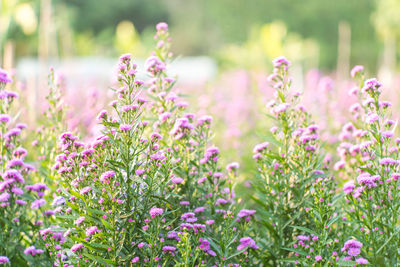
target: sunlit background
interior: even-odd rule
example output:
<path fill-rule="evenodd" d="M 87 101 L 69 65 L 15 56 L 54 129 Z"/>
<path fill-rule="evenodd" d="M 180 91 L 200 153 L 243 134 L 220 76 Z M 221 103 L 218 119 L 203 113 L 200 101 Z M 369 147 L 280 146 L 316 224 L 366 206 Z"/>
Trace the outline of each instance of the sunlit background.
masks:
<path fill-rule="evenodd" d="M 46 76 L 50 66 L 65 76 L 65 101 L 69 107 L 69 124 L 72 129 L 78 128 L 89 136 L 96 133 L 94 117 L 109 100 L 108 88 L 113 85 L 117 60 L 120 54 L 131 53 L 141 65 L 154 47 L 155 24 L 162 21 L 169 23 L 176 59 L 171 68 L 178 77 L 178 89 L 192 104 L 192 109 L 199 113 L 211 113 L 215 118 L 216 142 L 224 149 L 229 151 L 227 159 L 250 158 L 251 146 L 256 143 L 259 134 L 257 130 L 264 126 L 262 108 L 271 93 L 266 80 L 273 58 L 284 54 L 293 64 L 291 71 L 295 87 L 300 91 L 304 91 L 306 105 L 316 114 L 324 127 L 336 131 L 340 122 L 324 116 L 329 111 L 334 114 L 346 112 L 349 99 L 347 92 L 352 85 L 349 81 L 349 71 L 354 64 L 364 65 L 370 74 L 379 77 L 390 90 L 385 91 L 395 104 L 400 81 L 397 60 L 400 49 L 398 39 L 400 32 L 400 0 L 337 0 L 333 1 L 315 0 L 250 0 L 246 1 L 232 0 L 111 0 L 0 0 L 0 65 L 14 73 L 28 104 L 26 121 L 34 122 L 38 112 L 43 109 L 43 98 L 47 91 Z M 325 136 L 327 142 L 336 142 L 329 136 Z"/>

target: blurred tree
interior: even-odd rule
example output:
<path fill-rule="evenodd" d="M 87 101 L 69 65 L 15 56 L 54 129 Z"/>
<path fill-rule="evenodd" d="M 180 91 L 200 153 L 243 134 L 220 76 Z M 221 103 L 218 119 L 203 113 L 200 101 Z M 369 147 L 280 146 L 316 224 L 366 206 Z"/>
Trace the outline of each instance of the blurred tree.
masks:
<path fill-rule="evenodd" d="M 385 81 L 389 83 L 393 77 L 393 73 L 396 68 L 396 63 L 397 53 L 400 48 L 398 41 L 400 37 L 400 0 L 376 0 L 376 9 L 372 17 L 373 22 L 377 33 L 379 38 L 383 41 L 384 45 L 383 53 L 382 53 L 380 61 L 380 69 L 379 74 Z"/>
<path fill-rule="evenodd" d="M 182 42 L 186 42 L 189 47 L 193 47 L 193 53 L 200 51 L 211 52 L 225 43 L 244 43 L 247 39 L 253 25 L 261 25 L 275 21 L 282 21 L 287 27 L 288 31 L 298 33 L 304 38 L 313 38 L 319 43 L 321 55 L 320 62 L 322 67 L 332 69 L 336 66 L 338 38 L 338 25 L 340 21 L 348 21 L 352 32 L 352 44 L 351 59 L 352 63 L 361 63 L 373 68 L 376 64 L 377 56 L 380 45 L 375 39 L 375 32 L 370 17 L 375 7 L 375 0 L 337 0 L 333 1 L 313 0 L 296 1 L 292 0 L 253 0 L 249 1 L 237 0 L 218 0 L 186 1 L 184 7 L 181 0 L 166 0 L 170 14 L 172 25 L 178 33 L 172 36 L 182 35 L 188 38 L 179 38 L 180 46 L 185 46 Z M 199 45 L 207 48 L 199 49 Z"/>
<path fill-rule="evenodd" d="M 167 20 L 168 15 L 162 1 L 156 0 L 112 0 L 114 1 L 106 0 L 57 0 L 65 3 L 69 7 L 73 9 L 75 14 L 72 19 L 74 29 L 79 32 L 91 31 L 95 34 L 101 33 L 104 29 L 109 28 L 115 29 L 120 22 L 125 20 L 133 22 L 137 30 L 141 32 L 150 25 L 154 25 L 161 21 Z"/>
<path fill-rule="evenodd" d="M 213 55 L 227 44 L 244 44 L 251 39 L 255 28 L 277 21 L 281 21 L 289 33 L 297 33 L 299 39 L 316 40 L 320 50 L 320 66 L 327 69 L 334 69 L 337 61 L 338 41 L 338 25 L 340 21 L 348 22 L 351 32 L 351 64 L 364 64 L 374 69 L 385 38 L 377 41 L 376 34 L 388 36 L 399 29 L 397 11 L 400 0 L 305 0 L 301 1 L 291 0 L 186 0 L 52 0 L 52 10 L 55 50 L 59 56 L 101 54 L 114 56 L 121 51 L 121 46 L 115 47 L 121 40 L 117 27 L 124 21 L 132 23 L 142 42 L 145 46 L 154 33 L 153 28 L 158 21 L 168 21 L 174 38 L 174 52 L 185 55 L 208 54 Z M 41 0 L 0 0 L 0 48 L 3 52 L 6 39 L 15 42 L 16 56 L 37 55 L 38 47 L 38 31 L 41 15 Z M 267 40 L 262 40 L 264 49 L 273 49 Z M 375 14 L 371 21 L 371 13 Z"/>

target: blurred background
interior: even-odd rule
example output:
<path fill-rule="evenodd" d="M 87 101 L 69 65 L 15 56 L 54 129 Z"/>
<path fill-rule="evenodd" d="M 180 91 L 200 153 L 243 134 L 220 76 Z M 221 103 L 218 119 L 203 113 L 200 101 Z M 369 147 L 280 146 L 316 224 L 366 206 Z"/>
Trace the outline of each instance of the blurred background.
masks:
<path fill-rule="evenodd" d="M 27 121 L 32 124 L 40 111 L 45 108 L 43 99 L 47 92 L 46 77 L 50 65 L 65 76 L 65 100 L 69 107 L 69 126 L 74 129 L 78 128 L 89 137 L 96 132 L 94 116 L 107 102 L 110 96 L 107 89 L 112 85 L 117 59 L 121 53 L 132 53 L 141 65 L 150 53 L 155 44 L 153 38 L 156 23 L 163 21 L 168 22 L 173 40 L 173 51 L 177 58 L 172 67 L 172 71 L 179 76 L 177 90 L 186 96 L 192 104 L 192 110 L 201 113 L 209 113 L 215 117 L 216 142 L 227 151 L 228 159 L 251 159 L 251 146 L 262 140 L 262 129 L 268 126 L 264 121 L 263 106 L 272 94 L 266 80 L 273 58 L 284 55 L 292 62 L 291 73 L 293 77 L 295 89 L 304 92 L 306 106 L 317 115 L 316 119 L 333 133 L 339 130 L 341 119 L 352 101 L 346 92 L 354 85 L 349 80 L 349 71 L 354 64 L 364 65 L 370 74 L 381 79 L 389 89 L 384 92 L 396 104 L 400 78 L 397 73 L 398 67 L 400 24 L 400 0 L 337 0 L 333 1 L 313 0 L 186 0 L 0 0 L 0 65 L 14 73 L 19 87 L 26 99 Z M 336 142 L 333 136 L 324 136 L 328 142 Z"/>

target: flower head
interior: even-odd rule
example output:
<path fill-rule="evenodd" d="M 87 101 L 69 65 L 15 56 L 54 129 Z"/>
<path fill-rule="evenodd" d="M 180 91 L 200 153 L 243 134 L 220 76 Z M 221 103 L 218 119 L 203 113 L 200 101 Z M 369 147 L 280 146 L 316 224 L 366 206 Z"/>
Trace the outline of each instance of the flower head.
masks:
<path fill-rule="evenodd" d="M 151 208 L 149 212 L 151 217 L 154 218 L 157 216 L 161 215 L 163 214 L 163 210 L 162 208 L 158 208 L 154 207 L 152 208 Z"/>
<path fill-rule="evenodd" d="M 0 69 L 0 84 L 4 84 L 11 83 L 12 81 L 12 80 L 9 76 L 8 72 L 1 68 Z"/>

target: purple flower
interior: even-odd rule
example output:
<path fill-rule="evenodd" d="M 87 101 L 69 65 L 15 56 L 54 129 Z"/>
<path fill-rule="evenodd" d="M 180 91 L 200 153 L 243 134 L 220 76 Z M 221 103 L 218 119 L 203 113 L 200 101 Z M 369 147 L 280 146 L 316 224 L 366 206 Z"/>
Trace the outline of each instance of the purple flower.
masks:
<path fill-rule="evenodd" d="M 177 184 L 181 184 L 184 180 L 180 177 L 175 177 L 171 179 L 172 183 Z"/>
<path fill-rule="evenodd" d="M 233 171 L 239 168 L 239 163 L 237 162 L 233 162 L 229 164 L 226 166 L 227 171 L 228 170 L 229 171 Z"/>
<path fill-rule="evenodd" d="M 269 143 L 268 142 L 264 142 L 264 143 L 259 144 L 254 147 L 253 152 L 254 153 L 258 153 L 266 149 L 269 145 Z"/>
<path fill-rule="evenodd" d="M 143 169 L 137 169 L 135 172 L 136 175 L 141 175 L 146 171 Z"/>
<path fill-rule="evenodd" d="M 290 104 L 288 103 L 284 103 L 280 104 L 273 108 L 273 112 L 276 114 L 278 114 L 286 111 L 290 106 Z"/>
<path fill-rule="evenodd" d="M 169 112 L 165 112 L 159 115 L 159 120 L 163 122 L 165 122 L 171 115 L 171 113 Z"/>
<path fill-rule="evenodd" d="M 11 117 L 9 115 L 5 114 L 0 114 L 0 122 L 3 123 L 8 123 L 11 119 Z"/>
<path fill-rule="evenodd" d="M 79 250 L 83 248 L 83 244 L 81 243 L 77 243 L 79 244 L 76 244 L 71 247 L 71 251 L 73 252 L 77 252 L 75 251 Z"/>
<path fill-rule="evenodd" d="M 171 253 L 175 251 L 176 249 L 176 247 L 172 246 L 164 246 L 162 249 L 163 252 L 165 253 L 169 252 Z"/>
<path fill-rule="evenodd" d="M 145 69 L 149 72 L 153 73 L 153 74 L 157 73 L 166 69 L 165 63 L 162 61 L 156 56 L 152 56 L 148 58 L 145 63 Z"/>
<path fill-rule="evenodd" d="M 120 56 L 120 61 L 122 61 L 122 62 L 131 60 L 132 55 L 128 53 L 129 54 L 124 54 Z"/>
<path fill-rule="evenodd" d="M 355 65 L 357 66 L 354 66 L 350 73 L 353 78 L 357 76 L 359 73 L 360 75 L 362 71 L 363 73 L 364 67 L 360 65 Z"/>
<path fill-rule="evenodd" d="M 47 190 L 49 189 L 46 184 L 42 183 L 37 183 L 33 185 L 30 185 L 26 186 L 27 189 L 33 191 L 39 192 L 42 191 Z"/>
<path fill-rule="evenodd" d="M 102 112 L 101 110 L 97 117 L 98 120 L 103 120 L 107 118 L 107 112 L 106 110 L 102 110 Z"/>
<path fill-rule="evenodd" d="M 1 68 L 0 69 L 0 84 L 4 84 L 11 83 L 12 81 L 12 80 L 9 76 L 8 72 Z"/>
<path fill-rule="evenodd" d="M 24 166 L 24 162 L 20 159 L 13 159 L 7 162 L 7 168 L 11 169 L 15 167 L 20 167 L 20 168 Z"/>
<path fill-rule="evenodd" d="M 356 259 L 356 263 L 361 265 L 365 265 L 368 264 L 368 260 L 364 258 L 360 257 Z"/>
<path fill-rule="evenodd" d="M 220 198 L 219 197 L 215 203 L 215 205 L 223 205 L 228 203 L 228 201 L 224 199 Z"/>
<path fill-rule="evenodd" d="M 283 67 L 284 70 L 287 70 L 291 63 L 285 58 L 285 57 L 281 56 L 276 58 L 271 62 L 273 63 L 273 67 L 275 68 L 279 68 Z"/>
<path fill-rule="evenodd" d="M 297 238 L 297 240 L 302 241 L 309 241 L 310 239 L 310 237 L 308 236 L 302 235 L 298 235 Z"/>
<path fill-rule="evenodd" d="M 8 257 L 4 256 L 0 256 L 0 264 L 9 263 L 9 261 Z"/>
<path fill-rule="evenodd" d="M 40 199 L 33 201 L 31 205 L 31 208 L 34 209 L 38 209 L 43 206 L 46 202 L 47 201 L 43 199 Z"/>
<path fill-rule="evenodd" d="M 340 250 L 343 252 L 347 251 L 348 255 L 352 256 L 356 257 L 355 256 L 359 255 L 361 251 L 362 243 L 353 239 L 346 241 L 343 248 Z"/>
<path fill-rule="evenodd" d="M 199 213 L 204 212 L 205 208 L 203 207 L 199 207 L 195 209 L 194 210 L 195 213 Z"/>
<path fill-rule="evenodd" d="M 65 204 L 65 201 L 64 197 L 60 196 L 59 196 L 55 198 L 52 203 L 52 206 L 57 206 Z"/>
<path fill-rule="evenodd" d="M 80 195 L 81 193 L 82 195 L 87 193 L 93 189 L 89 186 L 88 186 L 84 188 L 80 191 Z"/>
<path fill-rule="evenodd" d="M 10 194 L 6 192 L 5 192 L 1 194 L 0 195 L 0 202 L 3 202 L 8 201 L 8 200 L 10 196 Z"/>
<path fill-rule="evenodd" d="M 109 181 L 109 178 L 111 178 L 115 176 L 116 175 L 114 171 L 107 171 L 103 173 L 100 178 L 100 181 L 104 182 Z"/>
<path fill-rule="evenodd" d="M 237 248 L 238 251 L 245 249 L 249 247 L 256 250 L 258 247 L 253 239 L 249 237 L 243 237 L 240 239 L 240 243 Z"/>
<path fill-rule="evenodd" d="M 155 217 L 163 214 L 163 210 L 162 208 L 158 208 L 152 207 L 154 208 L 151 208 L 149 212 L 152 218 L 156 218 Z"/>
<path fill-rule="evenodd" d="M 81 216 L 83 217 L 80 217 L 74 221 L 74 224 L 78 226 L 79 225 L 85 220 L 85 217 Z"/>
<path fill-rule="evenodd" d="M 336 163 L 335 162 L 334 169 L 335 170 L 339 170 L 344 168 L 346 163 L 345 161 L 341 160 L 339 161 Z"/>
<path fill-rule="evenodd" d="M 181 220 L 188 220 L 186 219 L 191 218 L 195 217 L 195 213 L 191 212 L 187 212 L 189 213 L 185 213 L 181 215 Z"/>
<path fill-rule="evenodd" d="M 161 22 L 157 24 L 156 27 L 157 31 L 168 31 L 168 24 L 164 22 Z"/>
<path fill-rule="evenodd" d="M 27 203 L 27 202 L 23 200 L 18 199 L 14 201 L 16 202 L 16 203 L 22 206 L 26 205 Z"/>
<path fill-rule="evenodd" d="M 132 125 L 126 124 L 122 124 L 119 126 L 119 130 L 122 131 L 128 131 L 132 129 Z"/>
<path fill-rule="evenodd" d="M 86 234 L 88 237 L 94 234 L 98 231 L 98 228 L 96 226 L 92 226 L 86 229 Z"/>
<path fill-rule="evenodd" d="M 16 149 L 13 153 L 15 157 L 23 157 L 27 155 L 27 150 L 21 147 L 20 147 Z"/>
<path fill-rule="evenodd" d="M 357 178 L 357 182 L 361 185 L 367 186 L 368 188 L 377 187 L 377 184 L 374 182 L 380 179 L 380 176 L 376 175 L 372 176 L 371 177 L 369 173 L 365 173 L 360 175 Z"/>
<path fill-rule="evenodd" d="M 240 210 L 237 216 L 240 218 L 251 216 L 255 214 L 256 212 L 256 210 L 253 210 L 243 209 L 241 210 Z"/>
<path fill-rule="evenodd" d="M 41 249 L 37 249 L 33 246 L 31 246 L 29 247 L 24 250 L 24 254 L 26 255 L 30 255 L 35 256 L 37 254 L 42 254 L 44 251 Z"/>
<path fill-rule="evenodd" d="M 26 183 L 20 172 L 17 170 L 11 169 L 13 170 L 10 170 L 6 171 L 3 175 L 4 180 L 10 180 L 12 179 L 22 184 Z"/>
<path fill-rule="evenodd" d="M 388 138 L 392 138 L 394 135 L 395 134 L 391 131 L 383 131 L 382 134 L 383 137 Z"/>
<path fill-rule="evenodd" d="M 316 256 L 315 257 L 315 261 L 317 262 L 322 260 L 322 256 L 318 255 Z"/>
<path fill-rule="evenodd" d="M 364 85 L 365 86 L 361 89 L 363 93 L 367 92 L 371 92 L 378 91 L 379 89 L 382 85 L 376 78 L 372 78 L 365 81 Z"/>
<path fill-rule="evenodd" d="M 391 158 L 382 158 L 379 163 L 381 165 L 392 165 L 397 164 L 397 161 Z"/>
<path fill-rule="evenodd" d="M 181 240 L 178 235 L 175 231 L 170 231 L 172 232 L 168 232 L 167 237 L 169 239 L 177 239 L 175 240 L 179 241 Z"/>
<path fill-rule="evenodd" d="M 210 124 L 212 123 L 212 117 L 208 115 L 204 115 L 197 119 L 197 125 Z"/>
<path fill-rule="evenodd" d="M 346 182 L 343 186 L 343 190 L 345 194 L 350 194 L 352 191 L 353 193 L 353 191 L 355 187 L 354 181 L 350 181 Z"/>
<path fill-rule="evenodd" d="M 365 118 L 365 122 L 369 124 L 371 124 L 379 120 L 379 116 L 377 114 L 373 113 L 366 116 L 368 117 Z"/>

